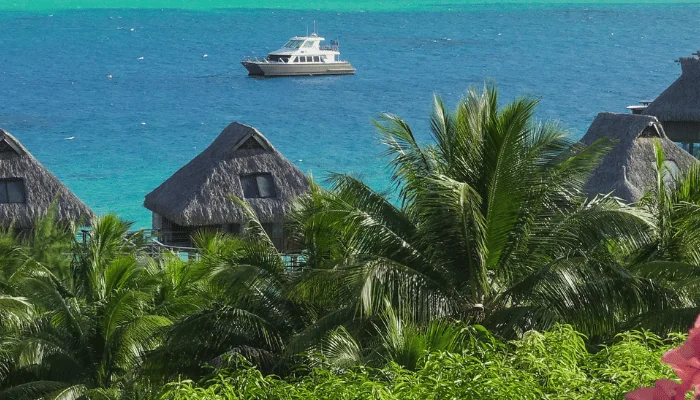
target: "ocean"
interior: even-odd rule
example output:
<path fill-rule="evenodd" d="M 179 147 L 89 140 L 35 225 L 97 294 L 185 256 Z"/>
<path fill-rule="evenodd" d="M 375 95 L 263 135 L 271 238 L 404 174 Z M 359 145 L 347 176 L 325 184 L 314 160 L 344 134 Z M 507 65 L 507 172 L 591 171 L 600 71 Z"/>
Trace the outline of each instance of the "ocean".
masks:
<path fill-rule="evenodd" d="M 237 121 L 257 127 L 288 159 L 320 181 L 330 172 L 355 173 L 379 190 L 388 188 L 388 174 L 372 121 L 382 111 L 404 116 L 422 141 L 429 140 L 428 122 L 433 94 L 440 94 L 452 106 L 468 87 L 492 80 L 499 86 L 502 102 L 521 95 L 541 98 L 537 118 L 560 120 L 574 140 L 581 137 L 598 112 L 627 112 L 624 107 L 659 95 L 681 72 L 674 60 L 700 49 L 699 31 L 700 5 L 612 4 L 585 5 L 543 4 L 476 5 L 443 3 L 435 7 L 414 8 L 407 11 L 247 9 L 184 10 L 164 9 L 0 10 L 0 52 L 0 126 L 14 134 L 40 161 L 98 213 L 115 212 L 142 227 L 150 227 L 150 214 L 142 205 L 144 196 L 205 148 L 229 122 Z M 290 36 L 305 34 L 315 20 L 321 37 L 340 40 L 341 55 L 358 69 L 355 76 L 257 79 L 248 77 L 239 62 L 245 56 L 262 56 L 280 47 Z"/>

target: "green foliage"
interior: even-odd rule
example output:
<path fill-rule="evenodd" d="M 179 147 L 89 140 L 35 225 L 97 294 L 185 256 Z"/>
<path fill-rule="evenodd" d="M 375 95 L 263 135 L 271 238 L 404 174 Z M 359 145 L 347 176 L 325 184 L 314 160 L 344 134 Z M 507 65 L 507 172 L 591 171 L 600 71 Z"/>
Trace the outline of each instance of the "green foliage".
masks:
<path fill-rule="evenodd" d="M 610 145 L 603 140 L 587 147 L 570 141 L 561 126 L 534 121 L 535 99 L 519 98 L 500 107 L 497 89 L 489 84 L 482 90 L 471 89 L 451 112 L 436 96 L 431 117 L 430 141 L 422 144 L 404 119 L 383 114 L 377 124 L 389 160 L 395 192 L 379 193 L 354 176 L 333 174 L 326 189 L 312 181 L 309 193 L 294 202 L 285 231 L 291 243 L 304 250 L 305 268 L 286 269 L 282 257 L 248 203 L 232 197 L 244 216 L 242 236 L 206 230 L 193 234 L 198 255 L 186 261 L 166 250 L 155 251 L 141 231 L 112 214 L 93 219 L 86 237 L 76 240 L 77 226 L 57 222 L 53 207 L 30 231 L 0 228 L 0 399 L 169 399 L 264 398 L 413 399 L 464 398 L 581 399 L 620 398 L 624 393 L 672 374 L 659 360 L 663 351 L 680 340 L 678 335 L 662 339 L 657 334 L 687 329 L 700 307 L 700 165 L 674 180 L 668 178 L 661 146 L 656 146 L 656 184 L 639 204 L 629 205 L 609 195 L 588 198 L 581 188 Z"/>
<path fill-rule="evenodd" d="M 391 362 L 382 368 L 357 367 L 339 370 L 319 367 L 302 376 L 283 379 L 274 375 L 263 375 L 243 359 L 238 359 L 234 369 L 222 371 L 198 384 L 191 381 L 180 381 L 169 384 L 161 395 L 160 400 L 233 399 L 297 399 L 320 398 L 347 399 L 447 399 L 455 398 L 496 399 L 512 398 L 525 399 L 619 399 L 627 392 L 641 386 L 653 384 L 654 379 L 673 376 L 673 372 L 659 361 L 661 354 L 670 347 L 678 344 L 679 337 L 664 340 L 648 332 L 634 331 L 620 335 L 615 343 L 592 354 L 587 351 L 582 336 L 569 326 L 557 326 L 552 332 L 528 332 L 523 339 L 491 347 L 486 340 L 481 352 L 465 351 L 460 353 L 441 351 L 423 355 L 415 372 Z"/>
<path fill-rule="evenodd" d="M 571 142 L 562 128 L 553 124 L 538 124 L 533 115 L 537 100 L 519 97 L 500 108 L 497 88 L 488 85 L 482 91 L 471 88 L 452 112 L 436 96 L 431 117 L 430 142 L 421 145 L 409 125 L 396 115 L 383 115 L 377 123 L 398 193 L 398 206 L 389 196 L 375 191 L 354 176 L 331 175 L 331 190 L 315 188 L 298 202 L 293 219 L 306 238 L 333 237 L 312 250 L 313 269 L 308 270 L 291 292 L 319 311 L 319 323 L 342 308 L 354 311 L 350 320 L 373 319 L 383 311 L 386 298 L 400 314 L 412 313 L 412 319 L 422 323 L 443 317 L 478 322 L 511 339 L 531 329 L 546 330 L 558 323 L 569 323 L 588 335 L 613 336 L 629 315 L 644 313 L 673 296 L 644 278 L 630 273 L 610 249 L 615 247 L 630 252 L 652 241 L 653 220 L 645 209 L 628 206 L 606 195 L 589 200 L 582 190 L 585 182 L 610 146 L 604 140 L 587 147 Z M 318 324 L 316 334 L 326 333 Z"/>
<path fill-rule="evenodd" d="M 167 317 L 153 314 L 153 296 L 159 282 L 140 260 L 145 257 L 135 235 L 127 233 L 131 225 L 110 214 L 91 221 L 92 228 L 89 239 L 83 244 L 76 241 L 74 228 L 58 225 L 50 214 L 38 221 L 27 243 L 21 235 L 14 242 L 19 254 L 16 263 L 3 264 L 2 286 L 8 294 L 0 296 L 5 306 L 0 314 L 1 329 L 6 329 L 0 344 L 0 397 L 4 399 L 63 398 L 115 398 L 114 392 L 125 388 L 145 353 L 158 345 L 158 331 L 172 322 Z M 24 297 L 10 296 L 21 292 Z"/>

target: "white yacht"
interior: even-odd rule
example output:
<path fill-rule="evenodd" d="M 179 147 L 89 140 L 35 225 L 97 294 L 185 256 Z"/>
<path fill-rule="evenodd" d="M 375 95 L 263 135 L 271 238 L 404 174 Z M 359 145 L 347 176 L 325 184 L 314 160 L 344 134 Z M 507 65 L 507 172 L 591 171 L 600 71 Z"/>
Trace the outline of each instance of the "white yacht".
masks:
<path fill-rule="evenodd" d="M 249 71 L 249 75 L 260 76 L 289 76 L 312 75 L 333 75 L 354 74 L 355 70 L 349 62 L 340 60 L 337 41 L 331 41 L 329 46 L 320 46 L 324 38 L 320 37 L 314 32 L 309 36 L 293 37 L 279 50 L 269 53 L 267 57 L 262 60 L 246 58 L 240 63 Z"/>

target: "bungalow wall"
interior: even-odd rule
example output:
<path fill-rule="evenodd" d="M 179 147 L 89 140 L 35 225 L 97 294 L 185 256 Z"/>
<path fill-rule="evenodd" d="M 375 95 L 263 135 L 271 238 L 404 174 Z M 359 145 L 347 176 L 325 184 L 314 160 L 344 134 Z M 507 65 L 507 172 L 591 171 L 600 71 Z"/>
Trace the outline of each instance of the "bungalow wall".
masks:
<path fill-rule="evenodd" d="M 152 213 L 152 230 L 156 232 L 160 242 L 169 246 L 182 247 L 192 247 L 192 242 L 191 237 L 196 232 L 200 230 L 216 230 L 236 235 L 241 235 L 243 231 L 242 225 L 237 223 L 214 225 L 190 226 L 181 226 L 156 213 Z M 284 235 L 283 224 L 279 223 L 267 223 L 263 222 L 262 226 L 278 250 L 285 251 L 287 246 Z"/>

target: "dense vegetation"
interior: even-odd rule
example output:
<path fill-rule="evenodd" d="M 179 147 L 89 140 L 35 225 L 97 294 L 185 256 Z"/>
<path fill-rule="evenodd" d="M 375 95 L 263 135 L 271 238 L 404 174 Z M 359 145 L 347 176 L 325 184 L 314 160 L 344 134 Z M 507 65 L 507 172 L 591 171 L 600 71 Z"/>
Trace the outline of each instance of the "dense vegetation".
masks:
<path fill-rule="evenodd" d="M 377 124 L 393 174 L 395 193 L 378 193 L 351 175 L 332 175 L 326 189 L 316 184 L 294 204 L 288 227 L 289 235 L 305 249 L 306 268 L 290 271 L 246 203 L 232 198 L 248 213 L 243 237 L 203 231 L 193 238 L 200 255 L 190 262 L 167 252 L 154 253 L 145 236 L 112 214 L 94 219 L 86 240 L 76 239 L 76 228 L 57 223 L 51 213 L 38 221 L 33 232 L 0 232 L 0 399 L 213 398 L 294 397 L 459 398 L 619 398 L 622 393 L 671 374 L 659 361 L 667 333 L 685 331 L 698 313 L 700 264 L 700 169 L 695 168 L 666 188 L 663 153 L 657 148 L 657 186 L 641 201 L 631 206 L 609 195 L 588 199 L 581 188 L 611 144 L 600 141 L 588 147 L 570 141 L 560 126 L 533 121 L 534 100 L 520 98 L 500 108 L 496 89 L 487 86 L 483 92 L 471 90 L 452 112 L 436 99 L 431 118 L 432 143 L 419 145 L 408 123 L 393 115 L 382 115 Z"/>
<path fill-rule="evenodd" d="M 338 369 L 328 365 L 319 365 L 311 370 L 283 380 L 273 375 L 265 376 L 240 359 L 233 369 L 220 371 L 196 385 L 191 381 L 181 381 L 167 385 L 161 399 L 166 400 L 204 399 L 429 399 L 553 399 L 620 399 L 626 393 L 642 385 L 653 386 L 654 379 L 673 376 L 670 368 L 657 362 L 662 353 L 675 339 L 664 343 L 656 336 L 647 332 L 633 332 L 620 335 L 612 346 L 601 349 L 595 354 L 589 353 L 581 336 L 567 326 L 560 326 L 544 334 L 530 331 L 521 339 L 508 344 L 485 340 L 473 344 L 462 353 L 448 352 L 436 352 L 426 355 L 415 370 L 408 370 L 393 362 L 380 369 L 365 367 Z"/>

